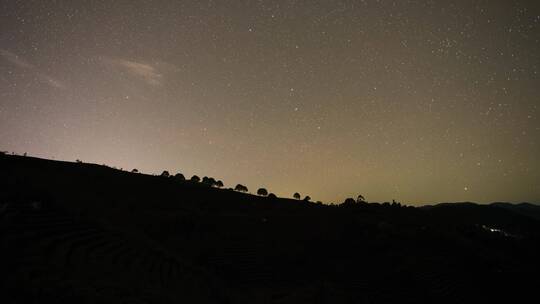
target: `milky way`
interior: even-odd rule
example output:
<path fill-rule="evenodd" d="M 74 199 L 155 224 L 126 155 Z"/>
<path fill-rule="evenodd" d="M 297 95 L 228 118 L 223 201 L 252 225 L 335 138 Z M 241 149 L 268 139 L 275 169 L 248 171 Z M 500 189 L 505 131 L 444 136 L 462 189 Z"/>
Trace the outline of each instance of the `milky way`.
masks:
<path fill-rule="evenodd" d="M 446 201 L 540 201 L 540 96 L 540 8 L 536 1 L 107 1 L 0 1 L 0 150 L 71 161 L 75 159 L 149 173 L 176 172 L 221 178 L 227 187 L 242 183 L 253 191 L 262 186 L 280 196 L 291 197 L 295 191 L 325 202 L 340 202 L 347 197 L 362 194 L 370 201 L 398 200 L 410 204 Z"/>

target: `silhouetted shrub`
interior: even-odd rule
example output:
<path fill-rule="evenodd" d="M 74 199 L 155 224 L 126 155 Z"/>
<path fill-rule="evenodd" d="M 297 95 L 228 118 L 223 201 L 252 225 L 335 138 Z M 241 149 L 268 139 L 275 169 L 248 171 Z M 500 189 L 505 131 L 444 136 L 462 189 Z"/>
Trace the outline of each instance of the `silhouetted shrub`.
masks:
<path fill-rule="evenodd" d="M 166 170 L 162 172 L 160 176 L 165 177 L 169 177 L 170 175 L 168 171 Z"/>
<path fill-rule="evenodd" d="M 185 180 L 185 178 L 183 174 L 182 173 L 178 173 L 174 175 L 175 179 L 179 180 L 183 180 L 181 181 Z"/>
<path fill-rule="evenodd" d="M 234 189 L 235 190 L 241 192 L 248 192 L 248 188 L 246 186 L 239 184 L 237 184 Z"/>
<path fill-rule="evenodd" d="M 293 194 L 293 198 L 298 199 L 296 200 L 300 200 L 301 196 L 298 192 L 297 192 Z"/>
<path fill-rule="evenodd" d="M 268 191 L 264 188 L 259 188 L 257 191 L 257 195 L 263 196 L 267 196 L 268 195 Z"/>
<path fill-rule="evenodd" d="M 343 205 L 353 205 L 357 202 L 352 198 L 347 198 L 343 203 Z"/>
<path fill-rule="evenodd" d="M 219 181 L 216 181 L 215 186 L 219 188 L 222 188 L 224 185 L 222 181 L 221 180 L 217 180 Z"/>
<path fill-rule="evenodd" d="M 356 202 L 359 203 L 364 203 L 366 202 L 364 197 L 362 195 L 358 195 L 357 200 Z"/>
<path fill-rule="evenodd" d="M 216 184 L 216 180 L 214 178 L 205 176 L 204 178 L 203 176 L 202 183 L 204 184 L 211 187 L 215 185 Z"/>
<path fill-rule="evenodd" d="M 139 172 L 138 169 L 134 168 L 136 169 L 134 169 L 130 172 L 134 173 L 138 173 Z"/>
<path fill-rule="evenodd" d="M 311 197 L 310 196 L 306 196 L 304 199 L 304 201 L 310 201 L 311 199 Z"/>
<path fill-rule="evenodd" d="M 200 181 L 200 177 L 196 176 L 198 175 L 193 175 L 190 180 L 193 182 L 198 182 Z"/>
<path fill-rule="evenodd" d="M 270 193 L 269 195 L 268 193 L 268 198 L 273 199 L 277 199 L 277 197 L 274 193 Z"/>

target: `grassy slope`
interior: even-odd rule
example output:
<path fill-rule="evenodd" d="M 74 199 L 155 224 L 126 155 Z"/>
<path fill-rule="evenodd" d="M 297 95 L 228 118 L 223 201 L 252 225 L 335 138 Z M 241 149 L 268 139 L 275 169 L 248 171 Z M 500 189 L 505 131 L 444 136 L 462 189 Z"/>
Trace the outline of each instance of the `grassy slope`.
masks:
<path fill-rule="evenodd" d="M 12 211 L 3 211 L 0 223 L 7 232 L 2 239 L 5 263 L 9 257 L 18 260 L 9 267 L 19 282 L 44 281 L 59 276 L 65 278 L 49 288 L 51 296 L 59 292 L 59 286 L 67 281 L 84 290 L 106 289 L 105 285 L 125 292 L 120 295 L 103 293 L 103 300 L 112 302 L 127 296 L 152 302 L 187 300 L 191 302 L 271 302 L 290 303 L 378 301 L 406 301 L 486 298 L 485 291 L 500 285 L 527 284 L 525 276 L 537 273 L 538 236 L 540 224 L 532 218 L 497 206 L 480 206 L 472 204 L 446 205 L 420 209 L 375 205 L 333 207 L 286 199 L 270 199 L 168 178 L 125 172 L 98 165 L 63 162 L 16 156 L 0 156 L 0 203 L 8 203 Z M 41 236 L 41 228 L 31 228 L 37 216 L 53 226 L 68 219 L 72 224 Z M 39 298 L 46 297 L 34 288 L 4 281 L 3 288 L 11 290 L 5 294 L 29 293 Z M 80 252 L 79 263 L 67 265 L 62 245 L 70 252 Z M 516 236 L 511 238 L 485 231 L 481 226 L 501 228 Z M 50 266 L 30 278 L 22 275 L 42 262 Z M 75 294 L 93 302 L 96 292 L 81 292 Z M 38 256 L 34 264 L 25 262 L 25 256 Z M 41 242 L 27 241 L 28 230 Z M 43 202 L 39 209 L 30 206 L 33 201 Z M 83 227 L 91 227 L 99 232 L 86 233 Z M 68 233 L 69 229 L 82 232 L 75 237 Z M 153 286 L 148 292 L 134 286 Z M 54 248 L 54 253 L 45 255 L 46 248 Z"/>

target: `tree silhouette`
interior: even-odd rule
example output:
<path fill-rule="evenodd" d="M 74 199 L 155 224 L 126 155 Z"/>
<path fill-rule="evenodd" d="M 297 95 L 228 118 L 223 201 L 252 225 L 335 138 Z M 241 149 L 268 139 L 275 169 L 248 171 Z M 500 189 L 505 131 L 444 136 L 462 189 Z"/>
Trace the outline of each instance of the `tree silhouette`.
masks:
<path fill-rule="evenodd" d="M 130 172 L 134 173 L 138 173 L 139 172 L 138 169 L 135 168 Z"/>
<path fill-rule="evenodd" d="M 304 199 L 304 201 L 310 201 L 311 199 L 311 197 L 310 196 L 306 196 Z"/>
<path fill-rule="evenodd" d="M 294 193 L 293 197 L 298 200 L 300 200 L 301 196 L 297 191 L 296 193 Z"/>
<path fill-rule="evenodd" d="M 166 170 L 162 172 L 161 175 L 163 177 L 169 177 L 170 175 L 168 171 Z"/>
<path fill-rule="evenodd" d="M 364 203 L 366 202 L 364 197 L 362 195 L 358 195 L 357 200 L 356 202 L 359 203 Z"/>
<path fill-rule="evenodd" d="M 214 178 L 205 176 L 204 178 L 203 176 L 202 183 L 211 187 L 212 187 L 216 184 L 216 180 Z"/>
<path fill-rule="evenodd" d="M 237 184 L 234 189 L 235 190 L 241 192 L 248 192 L 248 188 L 246 186 L 239 184 Z"/>
<path fill-rule="evenodd" d="M 181 180 L 185 180 L 185 178 L 183 174 L 182 173 L 178 173 L 174 175 L 175 179 Z"/>
<path fill-rule="evenodd" d="M 219 181 L 216 181 L 215 186 L 219 188 L 222 188 L 224 185 L 222 181 L 221 180 L 217 180 Z"/>
<path fill-rule="evenodd" d="M 268 195 L 268 191 L 264 188 L 259 188 L 257 191 L 257 195 L 263 196 L 267 196 Z"/>
<path fill-rule="evenodd" d="M 269 193 L 271 194 L 268 194 L 268 198 L 275 199 L 278 197 L 273 193 Z"/>
<path fill-rule="evenodd" d="M 356 201 L 352 198 L 347 198 L 343 203 L 343 205 L 352 205 L 356 203 Z"/>
<path fill-rule="evenodd" d="M 196 176 L 198 175 L 194 175 L 191 177 L 191 181 L 195 182 L 199 182 L 200 181 L 200 177 Z"/>

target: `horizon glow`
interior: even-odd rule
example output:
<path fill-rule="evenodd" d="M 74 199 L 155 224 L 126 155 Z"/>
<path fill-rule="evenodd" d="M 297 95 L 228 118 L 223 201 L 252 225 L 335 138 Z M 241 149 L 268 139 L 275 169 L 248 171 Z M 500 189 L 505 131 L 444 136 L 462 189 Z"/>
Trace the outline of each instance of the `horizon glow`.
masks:
<path fill-rule="evenodd" d="M 536 1 L 435 1 L 251 1 L 247 2 L 159 1 L 88 1 L 84 3 L 69 1 L 44 2 L 2 1 L 0 25 L 0 150 L 52 159 L 89 162 L 149 173 L 181 172 L 188 178 L 194 174 L 221 179 L 228 188 L 242 183 L 252 191 L 262 186 L 281 197 L 292 197 L 294 191 L 329 204 L 362 194 L 369 201 L 398 201 L 411 205 L 456 201 L 491 202 L 495 201 L 540 202 L 540 123 L 538 116 L 540 101 L 540 9 Z"/>

